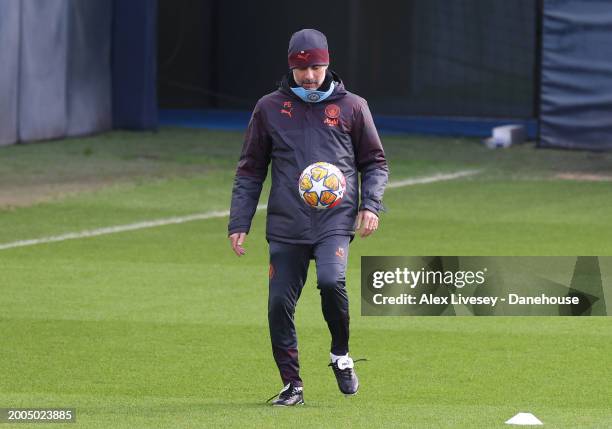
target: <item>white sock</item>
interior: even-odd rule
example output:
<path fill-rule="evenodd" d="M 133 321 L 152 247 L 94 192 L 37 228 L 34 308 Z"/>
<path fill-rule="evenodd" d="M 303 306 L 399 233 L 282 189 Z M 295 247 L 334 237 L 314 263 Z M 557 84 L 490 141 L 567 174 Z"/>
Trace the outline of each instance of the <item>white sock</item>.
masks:
<path fill-rule="evenodd" d="M 344 355 L 336 355 L 332 353 L 330 353 L 331 362 L 334 363 L 339 359 L 344 357 L 348 357 L 348 354 Z"/>

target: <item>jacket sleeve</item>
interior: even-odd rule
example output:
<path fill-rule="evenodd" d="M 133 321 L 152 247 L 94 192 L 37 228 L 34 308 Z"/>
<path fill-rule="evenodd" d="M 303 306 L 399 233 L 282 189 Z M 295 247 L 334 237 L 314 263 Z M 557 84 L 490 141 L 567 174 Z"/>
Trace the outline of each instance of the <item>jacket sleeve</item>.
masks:
<path fill-rule="evenodd" d="M 359 210 L 366 209 L 376 214 L 382 211 L 386 211 L 382 203 L 383 194 L 388 181 L 389 170 L 384 151 L 370 111 L 366 101 L 363 98 L 355 110 L 355 117 L 352 132 L 353 143 L 355 148 L 357 168 L 361 176 L 361 198 Z"/>
<path fill-rule="evenodd" d="M 239 161 L 237 167 L 233 186 L 228 231 L 228 235 L 237 232 L 249 232 L 252 219 L 255 213 L 260 196 L 263 184 L 267 175 L 268 166 L 270 162 L 271 142 L 264 123 L 259 102 L 253 112 L 246 133 Z"/>

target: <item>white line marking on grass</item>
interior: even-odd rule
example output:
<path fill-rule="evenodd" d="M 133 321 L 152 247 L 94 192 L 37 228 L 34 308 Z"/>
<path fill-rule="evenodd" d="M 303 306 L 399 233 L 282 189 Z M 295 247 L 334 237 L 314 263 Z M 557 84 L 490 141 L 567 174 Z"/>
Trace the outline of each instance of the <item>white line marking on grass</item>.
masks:
<path fill-rule="evenodd" d="M 95 229 L 78 232 L 73 232 L 60 235 L 28 240 L 23 240 L 4 244 L 0 244 L 0 250 L 34 245 L 48 243 L 105 235 L 116 233 L 157 227 L 174 224 L 179 224 L 193 221 L 224 217 L 229 216 L 229 210 L 224 211 L 215 211 L 178 217 L 174 217 L 136 223 Z M 266 208 L 266 205 L 260 205 L 256 207 L 259 210 Z"/>
<path fill-rule="evenodd" d="M 93 229 L 34 239 L 22 240 L 8 243 L 0 244 L 0 250 L 37 245 L 98 236 L 157 227 L 162 226 L 176 224 L 180 224 L 193 221 L 227 217 L 230 213 L 228 209 L 224 211 L 215 211 L 184 216 L 180 216 L 148 221 L 139 222 L 130 224 Z M 418 178 L 408 179 L 389 183 L 386 188 L 393 188 L 430 183 L 446 180 L 450 180 L 473 175 L 480 172 L 476 170 L 469 170 L 452 173 L 444 174 L 439 174 Z M 267 208 L 266 204 L 257 205 L 257 210 L 262 210 Z"/>
<path fill-rule="evenodd" d="M 399 181 L 390 182 L 386 188 L 394 188 L 422 184 L 432 183 L 441 181 L 459 179 L 457 178 L 472 176 L 480 173 L 480 170 L 465 170 L 452 173 L 441 173 L 430 176 L 426 176 L 424 177 L 407 179 Z"/>

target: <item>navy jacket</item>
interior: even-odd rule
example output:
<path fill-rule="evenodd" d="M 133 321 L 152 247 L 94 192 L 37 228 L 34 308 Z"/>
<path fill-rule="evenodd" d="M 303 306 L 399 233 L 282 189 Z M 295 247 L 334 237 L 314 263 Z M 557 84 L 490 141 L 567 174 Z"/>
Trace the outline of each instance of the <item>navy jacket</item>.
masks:
<path fill-rule="evenodd" d="M 362 98 L 347 91 L 336 73 L 330 71 L 336 88 L 327 99 L 317 103 L 306 103 L 289 89 L 290 75 L 285 76 L 277 90 L 261 98 L 256 104 L 247 130 L 234 181 L 228 233 L 249 232 L 270 161 L 272 165 L 272 182 L 267 207 L 266 239 L 297 244 L 312 244 L 326 236 L 336 234 L 355 236 L 354 226 L 358 210 L 367 209 L 377 214 L 383 209 L 382 198 L 388 179 L 388 167 L 383 148 L 366 101 Z M 303 202 L 298 192 L 298 180 L 305 167 L 320 160 L 336 165 L 346 177 L 346 190 L 342 202 L 331 209 L 321 210 L 310 207 Z M 361 176 L 361 191 L 359 195 L 359 172 Z"/>

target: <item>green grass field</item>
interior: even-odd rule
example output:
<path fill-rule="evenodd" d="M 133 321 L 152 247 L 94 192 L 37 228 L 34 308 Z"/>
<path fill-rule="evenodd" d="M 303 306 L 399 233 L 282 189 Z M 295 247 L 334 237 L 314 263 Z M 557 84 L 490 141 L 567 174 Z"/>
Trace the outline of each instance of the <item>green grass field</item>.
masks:
<path fill-rule="evenodd" d="M 57 426 L 75 428 L 323 427 L 502 428 L 504 421 L 521 411 L 533 413 L 551 428 L 612 428 L 612 318 L 600 317 L 580 318 L 550 317 L 361 317 L 359 299 L 360 255 L 612 255 L 612 181 L 612 155 L 535 149 L 530 145 L 492 152 L 471 140 L 395 136 L 384 138 L 393 180 L 478 168 L 481 174 L 464 179 L 388 189 L 379 232 L 367 239 L 356 238 L 351 247 L 348 277 L 352 319 L 351 354 L 370 359 L 357 365 L 362 387 L 358 395 L 347 399 L 338 392 L 328 361 L 329 334 L 320 311 L 313 266 L 296 312 L 306 405 L 298 409 L 273 409 L 262 402 L 282 387 L 271 354 L 267 328 L 267 244 L 264 237 L 265 212 L 258 211 L 246 244 L 247 256 L 236 258 L 226 239 L 227 218 L 217 218 L 89 238 L 0 250 L 0 407 L 71 407 L 77 409 L 77 423 Z M 116 132 L 98 137 L 0 148 L 0 243 L 228 208 L 233 175 L 241 144 L 241 133 L 164 129 L 157 134 Z M 560 179 L 561 174 L 571 174 L 576 180 Z"/>

